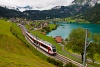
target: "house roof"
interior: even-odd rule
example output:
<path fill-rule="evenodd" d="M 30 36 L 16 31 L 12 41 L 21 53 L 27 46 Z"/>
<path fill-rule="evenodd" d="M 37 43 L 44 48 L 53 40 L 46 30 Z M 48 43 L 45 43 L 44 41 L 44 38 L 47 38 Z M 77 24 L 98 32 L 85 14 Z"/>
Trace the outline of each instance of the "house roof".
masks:
<path fill-rule="evenodd" d="M 57 43 L 61 43 L 63 39 L 62 38 L 61 36 L 56 36 L 55 39 Z"/>

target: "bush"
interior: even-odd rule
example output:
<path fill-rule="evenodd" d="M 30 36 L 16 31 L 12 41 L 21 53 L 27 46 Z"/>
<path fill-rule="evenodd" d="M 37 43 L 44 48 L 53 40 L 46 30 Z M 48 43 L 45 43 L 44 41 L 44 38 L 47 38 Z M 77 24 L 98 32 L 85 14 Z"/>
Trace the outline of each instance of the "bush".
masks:
<path fill-rule="evenodd" d="M 43 28 L 46 32 L 50 32 L 50 30 L 51 32 L 50 27 L 43 27 Z"/>
<path fill-rule="evenodd" d="M 53 64 L 59 67 L 63 67 L 63 63 L 60 61 L 56 60 L 52 58 L 47 58 L 47 60 L 48 62 Z"/>
<path fill-rule="evenodd" d="M 78 67 L 70 62 L 68 63 L 63 67 Z"/>
<path fill-rule="evenodd" d="M 68 38 L 66 38 L 65 41 L 68 41 Z"/>

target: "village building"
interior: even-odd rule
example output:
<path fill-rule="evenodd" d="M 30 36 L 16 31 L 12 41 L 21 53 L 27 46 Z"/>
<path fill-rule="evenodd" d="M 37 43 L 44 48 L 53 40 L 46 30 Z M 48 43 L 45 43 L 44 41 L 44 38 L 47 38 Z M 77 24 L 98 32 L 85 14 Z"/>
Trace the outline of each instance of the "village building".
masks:
<path fill-rule="evenodd" d="M 63 40 L 61 36 L 57 36 L 56 35 L 55 40 L 57 43 L 61 43 Z"/>

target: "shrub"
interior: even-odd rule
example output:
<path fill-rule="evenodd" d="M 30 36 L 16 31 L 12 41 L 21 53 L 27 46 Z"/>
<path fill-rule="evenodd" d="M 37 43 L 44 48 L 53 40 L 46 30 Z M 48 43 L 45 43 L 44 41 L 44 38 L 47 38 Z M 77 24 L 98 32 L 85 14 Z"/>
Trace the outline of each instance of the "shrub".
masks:
<path fill-rule="evenodd" d="M 50 27 L 43 27 L 43 28 L 46 32 L 50 32 L 50 30 L 51 32 Z"/>
<path fill-rule="evenodd" d="M 59 67 L 63 67 L 63 63 L 60 61 L 56 60 L 52 58 L 47 58 L 47 60 L 48 62 L 53 64 Z"/>
<path fill-rule="evenodd" d="M 70 62 L 68 63 L 63 67 L 78 67 Z"/>
<path fill-rule="evenodd" d="M 68 38 L 66 38 L 65 41 L 68 41 Z"/>

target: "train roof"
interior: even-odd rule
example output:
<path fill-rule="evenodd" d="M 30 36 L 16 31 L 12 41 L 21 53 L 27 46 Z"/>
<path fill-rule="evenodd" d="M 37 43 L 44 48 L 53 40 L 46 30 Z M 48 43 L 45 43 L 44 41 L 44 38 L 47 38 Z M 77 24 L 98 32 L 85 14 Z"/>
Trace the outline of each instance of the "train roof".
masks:
<path fill-rule="evenodd" d="M 39 38 L 35 36 L 30 33 L 26 32 L 36 40 L 37 38 L 37 42 L 38 41 L 44 44 L 49 45 L 52 47 L 56 47 L 50 43 Z"/>
<path fill-rule="evenodd" d="M 53 47 L 56 47 L 50 43 L 46 41 L 43 41 L 43 43 L 47 44 Z"/>
<path fill-rule="evenodd" d="M 50 45 L 52 44 L 46 41 L 42 41 L 45 43 Z"/>

